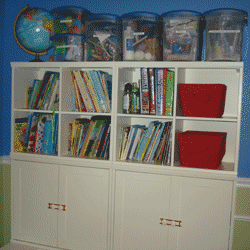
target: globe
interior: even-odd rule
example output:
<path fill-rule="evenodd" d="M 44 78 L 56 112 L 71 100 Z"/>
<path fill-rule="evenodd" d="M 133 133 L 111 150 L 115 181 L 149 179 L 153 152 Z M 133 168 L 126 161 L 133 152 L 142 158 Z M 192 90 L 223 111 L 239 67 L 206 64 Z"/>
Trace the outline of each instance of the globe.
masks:
<path fill-rule="evenodd" d="M 28 4 L 27 6 L 20 11 L 16 17 L 13 28 L 14 32 L 14 36 L 16 41 L 21 48 L 28 53 L 36 56 L 35 60 L 31 61 L 41 61 L 38 56 L 42 55 L 47 54 L 47 50 L 53 46 L 50 41 L 50 37 L 54 34 L 54 19 L 52 14 L 48 11 L 44 9 L 40 8 L 30 8 Z"/>

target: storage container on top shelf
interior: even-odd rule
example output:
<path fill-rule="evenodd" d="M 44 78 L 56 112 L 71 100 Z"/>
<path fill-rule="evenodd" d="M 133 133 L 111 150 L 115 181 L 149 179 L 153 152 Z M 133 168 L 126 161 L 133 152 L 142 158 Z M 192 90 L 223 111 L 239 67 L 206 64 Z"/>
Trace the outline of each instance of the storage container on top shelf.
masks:
<path fill-rule="evenodd" d="M 205 23 L 206 45 L 206 61 L 242 61 L 242 54 L 243 32 L 244 26 L 247 25 L 247 19 L 248 13 L 243 10 L 232 9 L 228 8 L 222 9 L 216 9 L 208 11 L 203 14 L 206 24 Z"/>
<path fill-rule="evenodd" d="M 54 61 L 72 61 L 74 62 L 85 61 L 85 49 L 86 37 L 81 35 L 75 34 L 59 34 L 51 37 L 52 44 L 54 48 Z"/>
<path fill-rule="evenodd" d="M 87 34 L 88 40 L 86 45 L 87 61 L 120 61 L 121 57 L 121 42 L 120 23 L 120 19 L 118 15 L 103 13 L 101 14 L 94 14 L 90 16 L 85 19 L 86 20 Z"/>
<path fill-rule="evenodd" d="M 82 8 L 71 6 L 62 6 L 60 7 L 54 8 L 51 12 L 55 18 L 55 34 L 72 34 L 85 35 L 86 31 L 85 23 L 84 18 L 92 14 L 91 12 L 84 8 Z"/>
<path fill-rule="evenodd" d="M 161 35 L 162 33 L 160 16 L 157 14 L 149 12 L 131 12 L 121 16 L 122 22 L 123 51 L 123 61 L 159 61 L 162 59 L 161 54 Z"/>
<path fill-rule="evenodd" d="M 182 10 L 177 11 L 173 11 L 167 12 L 162 14 L 163 28 L 163 61 L 195 61 L 200 60 L 201 53 L 202 47 L 202 29 L 201 20 L 202 14 L 198 12 L 194 11 Z"/>

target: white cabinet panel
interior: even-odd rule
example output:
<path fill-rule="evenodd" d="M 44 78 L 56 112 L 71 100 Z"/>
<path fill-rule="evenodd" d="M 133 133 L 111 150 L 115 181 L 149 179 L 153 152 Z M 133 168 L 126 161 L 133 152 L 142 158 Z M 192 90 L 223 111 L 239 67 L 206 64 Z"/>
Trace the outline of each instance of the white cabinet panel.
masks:
<path fill-rule="evenodd" d="M 60 166 L 59 189 L 59 203 L 66 205 L 66 211 L 60 211 L 58 214 L 58 243 L 60 247 L 71 249 L 100 249 L 102 250 L 107 249 L 108 240 L 108 221 L 109 183 L 109 171 L 101 169 L 87 168 L 68 166 Z"/>
<path fill-rule="evenodd" d="M 12 210 L 12 238 L 14 239 L 52 246 L 57 246 L 57 210 L 48 209 L 48 203 L 57 203 L 58 199 L 58 165 L 19 161 L 12 161 L 12 193 L 13 197 Z"/>
<path fill-rule="evenodd" d="M 115 199 L 114 231 L 114 245 L 113 249 L 138 250 L 167 249 L 169 227 L 160 224 L 160 218 L 169 218 L 170 179 L 171 177 L 152 174 L 116 172 Z"/>
<path fill-rule="evenodd" d="M 182 227 L 177 227 L 171 228 L 170 234 L 171 240 L 169 249 L 188 250 L 224 250 L 228 249 L 231 213 L 232 191 L 232 181 L 225 181 L 205 179 L 178 177 L 172 177 L 171 196 L 171 217 L 182 221 Z"/>

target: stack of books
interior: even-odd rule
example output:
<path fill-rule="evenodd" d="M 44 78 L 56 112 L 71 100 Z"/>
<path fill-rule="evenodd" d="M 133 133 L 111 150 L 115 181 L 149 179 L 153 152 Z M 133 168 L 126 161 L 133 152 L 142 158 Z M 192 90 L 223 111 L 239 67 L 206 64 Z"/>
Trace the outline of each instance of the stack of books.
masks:
<path fill-rule="evenodd" d="M 134 125 L 120 128 L 119 147 L 119 160 L 127 160 L 141 162 L 159 164 L 165 165 L 169 165 L 171 160 L 172 131 L 172 122 L 164 122 L 154 121 L 150 123 L 148 127 L 141 125 Z"/>
<path fill-rule="evenodd" d="M 140 114 L 150 115 L 169 116 L 173 116 L 174 87 L 175 79 L 175 72 L 170 70 L 167 68 L 141 68 L 140 94 Z"/>
<path fill-rule="evenodd" d="M 73 91 L 74 95 L 74 102 L 75 110 L 82 112 L 90 112 L 109 113 L 111 110 L 111 104 L 112 82 L 112 75 L 102 71 L 98 70 L 91 70 L 87 71 L 79 70 L 71 70 L 72 86 Z"/>
<path fill-rule="evenodd" d="M 110 117 L 106 116 L 93 116 L 90 120 L 86 118 L 79 118 L 74 120 L 74 122 L 69 124 L 69 131 L 68 150 L 69 156 L 81 157 L 82 158 L 101 159 L 105 159 L 105 160 L 109 159 L 110 130 Z"/>
<path fill-rule="evenodd" d="M 46 71 L 42 80 L 35 79 L 33 80 L 33 84 L 31 87 L 27 87 L 26 104 L 26 108 L 30 109 L 47 110 L 58 110 L 59 106 L 58 97 L 59 99 L 59 90 L 59 73 L 57 72 Z"/>
<path fill-rule="evenodd" d="M 32 153 L 53 155 L 57 155 L 58 149 L 58 114 L 54 114 L 32 113 L 28 117 L 20 118 L 15 118 L 15 131 L 14 152 L 23 152 Z"/>

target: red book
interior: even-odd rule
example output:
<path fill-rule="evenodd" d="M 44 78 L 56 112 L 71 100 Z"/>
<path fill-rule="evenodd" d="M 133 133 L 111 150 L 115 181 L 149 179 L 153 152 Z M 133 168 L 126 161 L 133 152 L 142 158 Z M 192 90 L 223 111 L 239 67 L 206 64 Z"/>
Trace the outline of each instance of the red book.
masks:
<path fill-rule="evenodd" d="M 167 92 L 167 80 L 168 68 L 164 68 L 163 71 L 163 106 L 162 115 L 164 115 L 165 117 L 166 113 L 166 108 Z"/>

